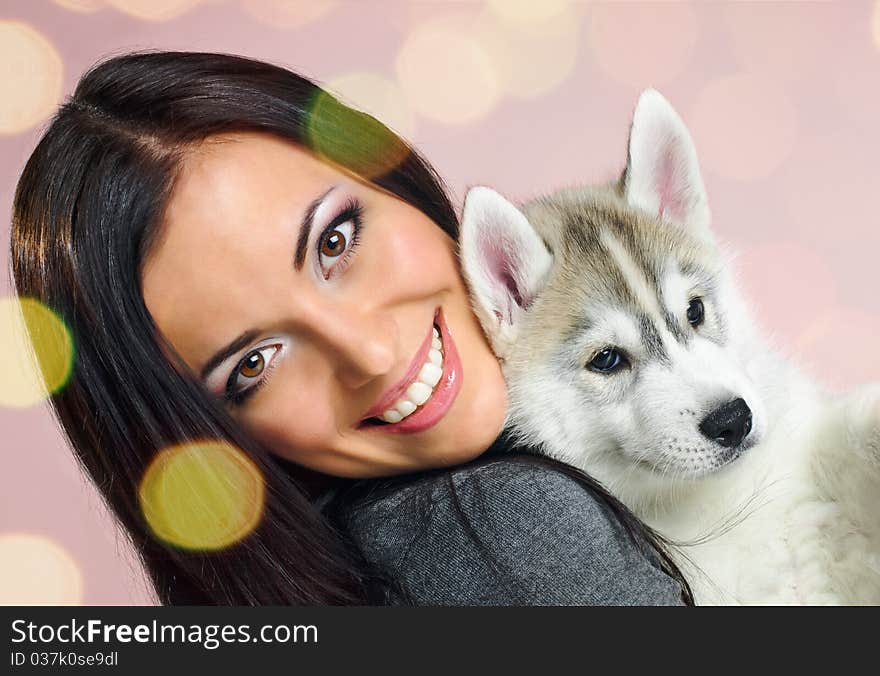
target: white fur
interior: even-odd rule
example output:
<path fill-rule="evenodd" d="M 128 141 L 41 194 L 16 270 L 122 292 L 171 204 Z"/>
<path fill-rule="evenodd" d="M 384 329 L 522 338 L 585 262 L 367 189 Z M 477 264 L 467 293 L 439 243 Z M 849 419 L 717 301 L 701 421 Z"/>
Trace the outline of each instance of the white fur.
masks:
<path fill-rule="evenodd" d="M 657 301 L 655 292 L 650 288 L 650 284 L 643 273 L 633 261 L 631 256 L 620 243 L 613 233 L 606 230 L 601 235 L 601 241 L 613 257 L 627 284 L 638 296 L 642 305 L 656 322 L 662 323 L 662 312 Z"/>
<path fill-rule="evenodd" d="M 509 425 L 522 439 L 542 445 L 548 453 L 584 468 L 663 534 L 676 541 L 692 543 L 675 551 L 700 603 L 777 604 L 880 604 L 880 385 L 869 385 L 842 396 L 831 396 L 799 372 L 760 335 L 726 265 L 705 261 L 713 273 L 711 293 L 677 266 L 678 250 L 665 259 L 647 246 L 640 256 L 653 258 L 662 273 L 655 289 L 618 238 L 604 230 L 600 238 L 641 309 L 652 317 L 667 359 L 652 359 L 635 314 L 596 294 L 583 291 L 572 277 L 560 277 L 563 267 L 590 276 L 588 261 L 553 261 L 536 233 L 531 239 L 523 230 L 524 214 L 495 194 L 483 193 L 478 201 L 469 197 L 462 224 L 462 254 L 465 276 L 475 288 L 474 304 L 490 339 L 503 331 L 504 367 L 510 393 Z M 671 106 L 656 92 L 646 92 L 640 99 L 632 125 L 624 204 L 670 227 L 680 228 L 704 244 L 712 242 L 707 202 L 690 136 Z M 499 325 L 496 313 L 511 305 L 504 286 L 484 278 L 478 231 L 487 227 L 502 241 L 522 248 L 518 254 L 506 248 L 508 261 L 528 268 L 515 279 L 530 279 L 531 306 L 508 316 L 510 326 Z M 753 413 L 753 428 L 733 457 L 699 432 L 697 424 L 715 405 L 733 397 L 743 398 Z M 673 315 L 687 328 L 683 314 L 691 297 L 706 295 L 706 322 L 683 344 L 666 328 L 661 315 Z M 632 367 L 609 377 L 584 367 L 602 346 L 618 346 L 632 358 Z M 556 320 L 574 310 L 592 321 L 561 342 Z M 571 209 L 571 197 L 552 202 L 557 210 Z M 710 248 L 695 246 L 689 256 L 704 255 Z"/>
<path fill-rule="evenodd" d="M 710 217 L 708 202 L 694 146 L 689 132 L 677 113 L 663 96 L 655 90 L 647 89 L 640 95 L 631 127 L 625 190 L 626 199 L 633 206 L 677 224 L 688 226 L 701 235 L 707 234 Z"/>

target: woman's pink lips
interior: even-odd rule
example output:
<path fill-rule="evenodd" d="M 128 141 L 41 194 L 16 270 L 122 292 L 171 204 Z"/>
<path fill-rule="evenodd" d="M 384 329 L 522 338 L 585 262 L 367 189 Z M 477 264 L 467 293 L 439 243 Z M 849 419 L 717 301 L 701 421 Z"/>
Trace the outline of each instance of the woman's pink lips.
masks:
<path fill-rule="evenodd" d="M 421 369 L 427 360 L 431 347 L 433 335 L 433 322 L 426 337 L 413 359 L 404 377 L 384 394 L 376 405 L 371 408 L 361 419 L 361 424 L 369 418 L 381 416 L 385 411 L 393 407 L 394 403 L 405 393 L 408 388 L 416 379 Z M 433 320 L 437 320 L 437 312 Z"/>
<path fill-rule="evenodd" d="M 415 433 L 423 431 L 431 427 L 441 420 L 451 406 L 462 386 L 462 371 L 460 358 L 441 311 L 438 309 L 434 319 L 440 331 L 443 345 L 444 354 L 442 375 L 428 401 L 417 410 L 398 423 L 372 426 L 368 429 L 377 431 L 393 433 Z"/>

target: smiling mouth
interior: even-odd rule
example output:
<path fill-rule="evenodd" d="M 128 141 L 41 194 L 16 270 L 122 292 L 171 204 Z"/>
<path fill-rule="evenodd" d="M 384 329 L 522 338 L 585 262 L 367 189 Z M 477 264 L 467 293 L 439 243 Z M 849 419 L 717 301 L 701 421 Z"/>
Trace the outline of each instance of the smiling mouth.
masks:
<path fill-rule="evenodd" d="M 435 313 L 431 332 L 419 350 L 410 369 L 410 374 L 406 381 L 396 387 L 396 394 L 381 401 L 357 427 L 390 432 L 419 432 L 436 424 L 447 412 L 461 387 L 461 365 L 453 342 L 439 307 Z"/>
<path fill-rule="evenodd" d="M 440 331 L 435 321 L 432 327 L 431 345 L 426 358 L 413 381 L 391 406 L 380 415 L 371 417 L 365 420 L 362 424 L 369 425 L 381 425 L 396 424 L 407 418 L 423 408 L 430 400 L 441 378 L 443 371 L 443 345 Z"/>

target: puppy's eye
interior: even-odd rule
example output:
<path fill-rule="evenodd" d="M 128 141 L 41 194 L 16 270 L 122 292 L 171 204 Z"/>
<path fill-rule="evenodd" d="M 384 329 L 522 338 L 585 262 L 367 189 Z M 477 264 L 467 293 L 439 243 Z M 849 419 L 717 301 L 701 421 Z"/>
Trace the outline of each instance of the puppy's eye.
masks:
<path fill-rule="evenodd" d="M 687 319 L 690 325 L 696 328 L 704 322 L 704 306 L 702 300 L 699 298 L 695 298 L 690 301 L 687 311 Z"/>
<path fill-rule="evenodd" d="M 617 350 L 613 348 L 606 348 L 595 355 L 588 365 L 591 370 L 601 373 L 611 373 L 629 364 L 626 357 Z"/>

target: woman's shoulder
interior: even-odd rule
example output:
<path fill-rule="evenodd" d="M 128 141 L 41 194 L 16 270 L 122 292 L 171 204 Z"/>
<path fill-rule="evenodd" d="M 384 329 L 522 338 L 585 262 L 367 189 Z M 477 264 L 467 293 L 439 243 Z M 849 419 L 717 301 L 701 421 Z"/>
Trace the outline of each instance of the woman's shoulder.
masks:
<path fill-rule="evenodd" d="M 415 602 L 431 604 L 488 604 L 519 605 L 680 603 L 680 587 L 644 556 L 603 501 L 560 468 L 522 456 L 503 456 L 477 464 L 458 467 L 417 477 L 359 503 L 351 510 L 350 529 L 367 556 L 402 580 Z"/>
<path fill-rule="evenodd" d="M 558 510 L 577 510 L 584 516 L 595 515 L 599 523 L 605 519 L 599 500 L 559 468 L 529 461 L 527 457 L 510 455 L 491 459 L 487 462 L 461 466 L 411 476 L 393 483 L 393 487 L 378 490 L 358 501 L 351 512 L 353 521 L 372 527 L 376 521 L 396 529 L 410 521 L 440 523 L 460 514 L 481 519 L 480 528 L 503 528 L 507 525 L 524 526 L 531 522 L 537 522 Z"/>

